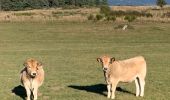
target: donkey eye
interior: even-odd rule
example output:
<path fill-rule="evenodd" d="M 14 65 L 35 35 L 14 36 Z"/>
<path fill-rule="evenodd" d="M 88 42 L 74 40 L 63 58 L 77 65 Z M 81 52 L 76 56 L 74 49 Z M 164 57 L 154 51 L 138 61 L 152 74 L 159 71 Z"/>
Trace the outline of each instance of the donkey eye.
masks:
<path fill-rule="evenodd" d="M 32 67 L 28 66 L 26 67 L 30 69 Z"/>

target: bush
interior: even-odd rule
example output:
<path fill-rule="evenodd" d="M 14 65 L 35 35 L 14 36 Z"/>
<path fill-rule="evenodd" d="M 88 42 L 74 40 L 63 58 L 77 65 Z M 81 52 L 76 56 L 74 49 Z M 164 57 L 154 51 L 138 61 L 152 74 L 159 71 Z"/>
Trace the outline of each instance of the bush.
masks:
<path fill-rule="evenodd" d="M 132 16 L 134 16 L 143 17 L 141 16 L 146 17 L 152 17 L 152 15 L 153 14 L 144 12 L 132 11 L 124 11 L 118 10 L 120 11 L 111 11 L 110 15 L 113 16 L 118 16 L 116 17 L 125 16 L 129 16 L 127 15 Z"/>
<path fill-rule="evenodd" d="M 124 20 L 128 20 L 126 21 L 131 22 L 135 20 L 136 18 L 136 16 L 126 16 L 125 15 Z"/>
<path fill-rule="evenodd" d="M 104 5 L 100 7 L 100 13 L 106 15 L 106 16 L 110 15 L 111 11 L 110 7 L 106 5 Z"/>
<path fill-rule="evenodd" d="M 116 21 L 116 17 L 114 16 L 106 16 L 106 20 L 109 21 L 114 21 L 112 22 Z"/>
<path fill-rule="evenodd" d="M 168 13 L 164 13 L 162 17 L 166 17 L 170 18 L 170 12 L 166 12 Z"/>
<path fill-rule="evenodd" d="M 112 16 L 117 16 L 118 17 L 127 15 L 126 14 L 126 12 L 124 11 L 118 10 L 120 11 L 113 11 L 109 14 Z"/>
<path fill-rule="evenodd" d="M 150 13 L 146 13 L 146 17 L 152 17 L 154 16 Z"/>
<path fill-rule="evenodd" d="M 72 5 L 66 5 L 61 8 L 63 9 L 76 9 L 80 8 L 80 7 Z"/>
<path fill-rule="evenodd" d="M 88 20 L 94 20 L 94 17 L 91 13 L 88 17 Z"/>
<path fill-rule="evenodd" d="M 96 16 L 96 20 L 100 20 L 104 18 L 103 17 L 101 14 L 97 14 Z"/>
<path fill-rule="evenodd" d="M 29 12 L 31 13 L 26 12 L 24 13 L 25 12 L 21 13 L 14 13 L 15 16 L 28 16 L 37 15 L 34 13 Z"/>

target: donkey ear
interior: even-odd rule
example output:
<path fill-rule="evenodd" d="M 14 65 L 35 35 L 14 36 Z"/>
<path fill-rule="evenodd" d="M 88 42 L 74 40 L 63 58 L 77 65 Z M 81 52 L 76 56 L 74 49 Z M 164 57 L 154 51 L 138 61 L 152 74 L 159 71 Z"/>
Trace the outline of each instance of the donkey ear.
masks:
<path fill-rule="evenodd" d="M 102 62 L 102 59 L 101 58 L 97 58 L 98 63 L 99 62 Z"/>
<path fill-rule="evenodd" d="M 43 65 L 42 62 L 38 62 L 37 64 L 38 66 L 42 66 Z"/>
<path fill-rule="evenodd" d="M 27 63 L 26 60 L 23 64 L 24 67 L 27 67 Z"/>
<path fill-rule="evenodd" d="M 113 63 L 115 61 L 115 57 L 113 57 L 110 59 L 110 63 Z"/>

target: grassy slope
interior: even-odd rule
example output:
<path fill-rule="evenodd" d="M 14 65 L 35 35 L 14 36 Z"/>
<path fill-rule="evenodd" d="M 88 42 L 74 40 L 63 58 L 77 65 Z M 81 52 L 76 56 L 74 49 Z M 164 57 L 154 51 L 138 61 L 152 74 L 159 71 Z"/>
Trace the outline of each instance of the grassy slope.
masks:
<path fill-rule="evenodd" d="M 103 54 L 109 54 L 117 59 L 124 59 L 132 57 L 138 55 L 143 55 L 146 59 L 148 66 L 148 71 L 146 80 L 145 97 L 143 98 L 137 98 L 131 93 L 135 93 L 135 87 L 134 83 L 130 84 L 119 84 L 120 87 L 125 90 L 131 92 L 129 93 L 117 91 L 116 94 L 116 99 L 119 100 L 166 100 L 170 99 L 169 95 L 170 93 L 169 79 L 170 73 L 170 61 L 169 63 L 170 55 L 170 24 L 160 24 L 158 23 L 153 25 L 153 23 L 142 24 L 134 23 L 135 29 L 133 30 L 127 30 L 125 31 L 113 29 L 114 24 L 95 23 L 48 23 L 0 23 L 0 81 L 0 98 L 3 100 L 21 100 L 21 98 L 11 93 L 12 89 L 20 84 L 19 77 L 19 73 L 22 68 L 22 64 L 25 59 L 30 57 L 34 57 L 40 60 L 44 63 L 44 67 L 46 74 L 46 79 L 43 85 L 40 89 L 42 95 L 38 97 L 41 100 L 107 100 L 105 94 L 106 94 L 103 75 L 100 64 L 96 63 L 96 58 Z"/>

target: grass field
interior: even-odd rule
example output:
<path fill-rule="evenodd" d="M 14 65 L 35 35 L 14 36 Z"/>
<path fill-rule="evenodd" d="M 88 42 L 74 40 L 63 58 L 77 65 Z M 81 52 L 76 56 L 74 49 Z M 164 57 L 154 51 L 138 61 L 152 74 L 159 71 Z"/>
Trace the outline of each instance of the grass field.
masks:
<path fill-rule="evenodd" d="M 135 86 L 134 82 L 130 84 L 119 84 L 118 89 L 116 92 L 116 100 L 170 100 L 170 61 L 170 23 L 132 23 L 133 29 L 123 31 L 114 29 L 115 24 L 111 23 L 100 23 L 102 22 L 94 23 L 90 22 L 78 23 L 69 22 L 65 23 L 60 22 L 32 23 L 17 22 L 15 23 L 7 23 L 1 22 L 0 27 L 0 95 L 1 100 L 22 100 L 24 95 L 20 87 L 19 73 L 23 66 L 24 59 L 32 57 L 36 58 L 43 62 L 46 74 L 46 78 L 40 90 L 41 94 L 38 98 L 40 100 L 108 100 L 106 97 L 106 88 L 102 70 L 100 64 L 97 63 L 96 58 L 104 54 L 108 54 L 115 57 L 118 60 L 124 59 L 140 55 L 142 55 L 146 58 L 148 69 L 146 80 L 145 94 L 144 98 L 137 98 L 134 96 L 135 90 Z M 15 93 L 10 92 L 15 89 Z"/>

